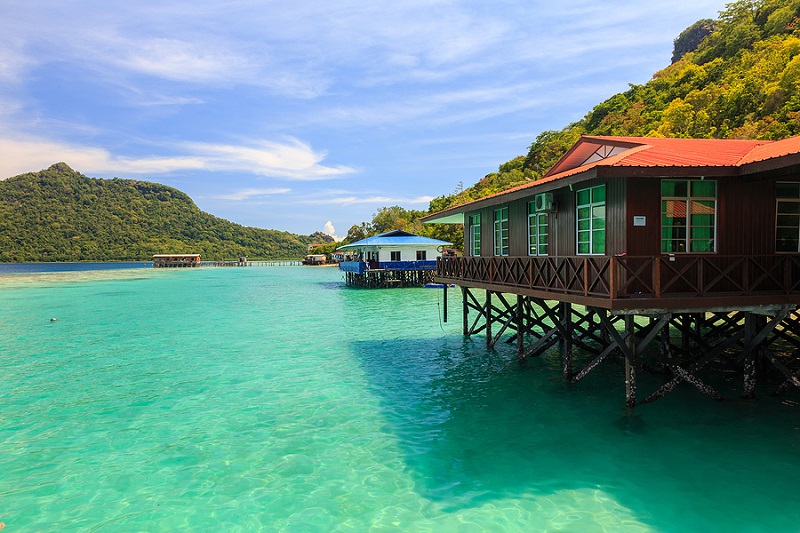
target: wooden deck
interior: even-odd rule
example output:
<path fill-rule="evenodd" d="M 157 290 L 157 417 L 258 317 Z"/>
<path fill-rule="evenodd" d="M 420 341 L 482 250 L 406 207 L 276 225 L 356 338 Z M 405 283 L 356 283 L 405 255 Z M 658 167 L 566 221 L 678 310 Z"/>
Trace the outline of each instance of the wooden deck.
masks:
<path fill-rule="evenodd" d="M 645 310 L 689 311 L 736 310 L 764 306 L 800 305 L 800 257 L 793 255 L 741 256 L 697 255 L 685 256 L 676 254 L 645 257 L 612 256 L 530 257 L 465 257 L 440 259 L 437 264 L 436 281 L 468 287 L 535 297 L 601 308 L 624 313 Z"/>

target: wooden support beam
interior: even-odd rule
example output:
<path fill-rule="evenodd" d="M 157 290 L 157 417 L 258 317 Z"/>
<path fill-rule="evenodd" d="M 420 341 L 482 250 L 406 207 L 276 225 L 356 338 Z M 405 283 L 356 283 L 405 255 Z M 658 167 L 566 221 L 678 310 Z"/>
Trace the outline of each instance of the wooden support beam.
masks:
<path fill-rule="evenodd" d="M 668 382 L 642 401 L 641 403 L 649 403 L 661 398 L 676 387 L 680 382 L 685 381 L 692 384 L 702 392 L 716 400 L 721 401 L 726 399 L 714 389 L 704 383 L 693 375 L 711 361 L 715 359 L 724 349 L 733 344 L 738 340 L 735 336 L 721 343 L 698 361 L 691 365 L 688 370 L 683 368 L 675 361 L 673 357 L 670 343 L 667 341 L 663 341 L 663 350 L 662 352 L 666 366 L 672 372 L 674 377 Z"/>
<path fill-rule="evenodd" d="M 469 310 L 468 299 L 472 296 L 468 288 L 461 286 L 462 294 L 462 315 L 463 335 L 468 337 L 469 333 L 469 317 L 468 319 Z"/>
<path fill-rule="evenodd" d="M 755 399 L 756 375 L 756 357 L 752 352 L 744 359 L 743 366 L 743 391 L 741 395 L 742 399 Z M 750 344 L 754 336 L 755 324 L 757 317 L 749 312 L 745 314 L 744 335 L 744 341 L 746 346 Z"/>
<path fill-rule="evenodd" d="M 780 395 L 791 385 L 800 388 L 800 370 L 794 373 L 787 367 L 780 362 L 775 355 L 775 354 L 770 351 L 766 355 L 770 361 L 787 379 L 774 391 L 773 395 Z"/>
<path fill-rule="evenodd" d="M 487 290 L 485 294 L 485 301 L 484 314 L 486 334 L 486 342 L 487 348 L 493 347 L 492 326 L 491 314 L 492 302 L 492 291 Z"/>
<path fill-rule="evenodd" d="M 523 333 L 524 325 L 523 326 L 524 319 L 524 297 L 521 295 L 517 295 L 516 300 L 516 308 L 515 317 L 517 334 L 516 332 L 516 344 L 518 357 L 520 357 L 524 351 L 524 340 Z"/>
<path fill-rule="evenodd" d="M 443 322 L 447 324 L 448 318 L 448 297 L 447 299 L 448 291 L 448 285 L 446 282 L 443 287 Z"/>
<path fill-rule="evenodd" d="M 567 333 L 563 336 L 562 343 L 562 359 L 563 375 L 566 380 L 570 380 L 572 375 L 572 358 L 574 331 L 572 325 L 572 305 L 567 302 L 560 303 L 561 311 L 561 318 L 564 322 Z"/>
<path fill-rule="evenodd" d="M 637 388 L 636 384 L 637 346 L 635 336 L 635 324 L 633 315 L 627 315 L 625 318 L 626 339 L 625 362 L 626 407 L 631 408 L 635 407 L 636 403 L 636 392 Z"/>

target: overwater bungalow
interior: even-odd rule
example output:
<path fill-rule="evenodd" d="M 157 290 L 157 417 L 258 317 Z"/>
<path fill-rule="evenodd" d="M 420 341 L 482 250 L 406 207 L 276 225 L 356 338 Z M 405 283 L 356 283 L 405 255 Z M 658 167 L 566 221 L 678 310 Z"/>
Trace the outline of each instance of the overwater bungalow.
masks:
<path fill-rule="evenodd" d="M 301 263 L 304 265 L 315 265 L 317 266 L 326 264 L 326 254 L 310 254 L 305 256 Z"/>
<path fill-rule="evenodd" d="M 201 265 L 200 254 L 155 254 L 153 257 L 153 268 L 160 268 L 191 267 L 198 267 Z"/>
<path fill-rule="evenodd" d="M 653 359 L 671 378 L 644 401 L 658 399 L 681 382 L 689 382 L 715 399 L 722 396 L 696 376 L 705 365 L 734 349 L 744 374 L 744 397 L 755 395 L 756 363 L 764 361 L 782 376 L 780 389 L 799 384 L 800 322 L 797 311 L 800 300 L 800 136 L 778 141 L 582 136 L 541 179 L 428 216 L 424 222 L 464 224 L 466 256 L 439 260 L 435 280 L 462 287 L 464 335 L 485 332 L 488 346 L 493 346 L 504 331 L 512 332 L 521 359 L 535 356 L 561 341 L 565 378 L 577 382 L 612 354 L 622 355 L 625 363 L 626 403 L 636 405 L 636 371 L 641 369 L 645 351 L 654 340 L 662 339 Z M 572 348 L 575 344 L 597 356 L 577 373 L 572 368 Z M 778 339 L 792 346 L 793 355 L 778 358 L 768 347 Z M 478 315 L 472 322 L 468 316 L 471 311 Z"/>
<path fill-rule="evenodd" d="M 347 284 L 361 287 L 378 288 L 420 286 L 433 281 L 438 259 L 446 248 L 453 244 L 445 241 L 419 236 L 404 231 L 394 230 L 342 246 L 337 249 L 347 256 L 339 265 L 340 270 L 345 271 Z"/>

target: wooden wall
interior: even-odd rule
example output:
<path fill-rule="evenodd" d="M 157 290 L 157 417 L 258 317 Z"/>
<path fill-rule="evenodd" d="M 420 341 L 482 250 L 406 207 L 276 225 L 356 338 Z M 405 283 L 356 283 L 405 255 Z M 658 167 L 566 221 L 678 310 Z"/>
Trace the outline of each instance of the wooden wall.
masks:
<path fill-rule="evenodd" d="M 574 185 L 572 191 L 567 187 L 551 191 L 558 206 L 557 212 L 550 214 L 550 256 L 576 256 L 576 224 L 575 191 L 605 183 L 607 189 L 606 212 L 606 255 L 626 254 L 630 256 L 658 256 L 661 252 L 661 177 L 642 178 L 625 178 L 597 179 Z M 717 178 L 717 255 L 770 255 L 775 253 L 775 181 L 800 181 L 800 175 L 785 173 L 779 176 L 767 175 Z M 527 204 L 535 198 L 533 193 L 528 197 L 481 209 L 481 256 L 490 257 L 494 254 L 493 218 L 495 209 L 509 207 L 509 256 L 528 256 L 528 237 Z M 644 216 L 647 223 L 643 226 L 633 226 L 634 216 Z"/>
<path fill-rule="evenodd" d="M 591 180 L 574 187 L 572 191 L 567 186 L 553 191 L 554 201 L 558 206 L 557 212 L 551 213 L 549 223 L 550 255 L 569 256 L 576 255 L 576 223 L 575 192 L 580 189 L 605 184 L 607 188 L 606 213 L 606 256 L 624 252 L 626 240 L 625 227 L 625 215 L 626 211 L 625 196 L 626 184 L 624 178 L 611 180 Z M 513 201 L 465 213 L 465 223 L 469 216 L 477 213 L 481 213 L 481 255 L 485 257 L 494 256 L 494 210 L 507 207 L 509 211 L 509 256 L 528 256 L 528 203 L 533 201 L 535 194 L 529 196 Z M 465 246 L 468 246 L 468 232 L 465 237 Z"/>

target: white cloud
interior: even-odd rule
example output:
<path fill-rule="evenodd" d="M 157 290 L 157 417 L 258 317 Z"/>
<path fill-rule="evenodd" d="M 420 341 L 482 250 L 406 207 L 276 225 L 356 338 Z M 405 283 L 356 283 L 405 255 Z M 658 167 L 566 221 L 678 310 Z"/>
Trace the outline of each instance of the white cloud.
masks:
<path fill-rule="evenodd" d="M 320 180 L 355 172 L 352 168 L 344 166 L 329 167 L 321 164 L 325 157 L 325 153 L 314 152 L 310 146 L 295 139 L 290 139 L 285 142 L 259 141 L 250 146 L 202 143 L 190 143 L 174 147 L 175 152 L 185 152 L 168 156 L 132 157 L 117 156 L 102 148 L 69 144 L 43 139 L 30 138 L 26 139 L 0 138 L 0 177 L 4 178 L 45 168 L 56 162 L 65 162 L 77 171 L 87 174 L 106 176 L 123 176 L 133 174 L 159 175 L 182 170 L 227 171 L 250 172 L 264 176 L 298 180 Z"/>
<path fill-rule="evenodd" d="M 264 140 L 254 142 L 249 146 L 203 143 L 189 143 L 185 146 L 191 153 L 202 154 L 207 170 L 245 170 L 267 176 L 306 181 L 325 179 L 355 172 L 353 168 L 342 165 L 333 167 L 321 165 L 327 154 L 323 152 L 316 152 L 308 145 L 296 139 L 289 139 L 283 142 L 268 141 Z"/>
<path fill-rule="evenodd" d="M 227 194 L 219 195 L 210 195 L 209 197 L 215 199 L 237 201 L 241 201 L 248 200 L 252 198 L 267 196 L 271 196 L 289 193 L 292 189 L 284 188 L 271 188 L 267 189 L 246 189 Z"/>
<path fill-rule="evenodd" d="M 332 237 L 335 242 L 341 242 L 345 237 L 339 237 L 335 235 L 335 227 L 329 219 L 324 225 L 323 229 L 323 233 Z"/>
<path fill-rule="evenodd" d="M 414 205 L 419 204 L 427 204 L 435 198 L 431 196 L 423 196 L 408 198 L 385 196 L 369 196 L 361 197 L 353 195 L 349 196 L 338 196 L 326 198 L 316 198 L 301 200 L 296 203 L 311 205 L 340 205 L 342 206 L 360 204 L 391 205 L 410 204 Z"/>

